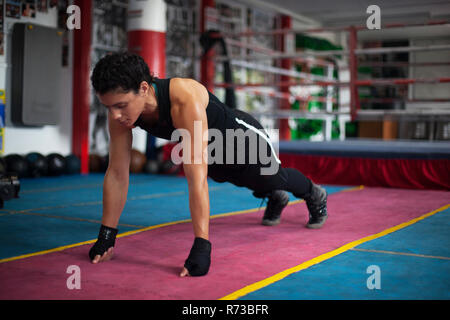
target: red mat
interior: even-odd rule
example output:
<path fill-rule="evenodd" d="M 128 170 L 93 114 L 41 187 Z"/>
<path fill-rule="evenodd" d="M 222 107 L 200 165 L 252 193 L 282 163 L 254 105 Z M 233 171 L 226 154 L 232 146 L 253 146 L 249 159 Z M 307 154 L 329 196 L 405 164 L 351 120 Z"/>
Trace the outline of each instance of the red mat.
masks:
<path fill-rule="evenodd" d="M 283 211 L 282 223 L 274 228 L 260 225 L 262 213 L 251 213 L 212 219 L 210 233 L 213 246 L 211 270 L 207 276 L 179 278 L 178 274 L 189 252 L 193 239 L 191 223 L 185 223 L 159 228 L 117 239 L 114 260 L 96 265 L 91 264 L 86 258 L 90 245 L 85 245 L 61 251 L 0 264 L 0 299 L 186 299 L 218 299 L 237 290 L 353 241 L 374 234 L 442 207 L 450 202 L 450 192 L 373 188 L 367 188 L 357 191 L 336 193 L 329 196 L 329 219 L 321 230 L 309 230 L 304 227 L 307 220 L 307 210 L 304 203 L 292 204 Z M 78 265 L 81 271 L 81 289 L 68 290 L 66 283 L 69 276 L 66 272 L 69 265 Z"/>

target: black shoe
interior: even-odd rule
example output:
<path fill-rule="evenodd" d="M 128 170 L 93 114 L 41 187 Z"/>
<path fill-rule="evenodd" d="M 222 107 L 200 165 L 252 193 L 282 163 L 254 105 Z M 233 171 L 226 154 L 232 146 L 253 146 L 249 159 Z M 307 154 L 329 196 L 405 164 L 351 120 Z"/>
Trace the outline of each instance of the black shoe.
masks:
<path fill-rule="evenodd" d="M 325 189 L 313 183 L 312 189 L 310 194 L 304 198 L 309 211 L 309 220 L 306 227 L 312 229 L 317 229 L 321 228 L 327 219 L 328 215 L 327 214 L 327 193 Z"/>
<path fill-rule="evenodd" d="M 275 190 L 268 196 L 269 200 L 263 217 L 262 224 L 268 226 L 274 226 L 280 224 L 282 210 L 286 207 L 289 202 L 289 196 L 287 192 L 280 190 Z"/>

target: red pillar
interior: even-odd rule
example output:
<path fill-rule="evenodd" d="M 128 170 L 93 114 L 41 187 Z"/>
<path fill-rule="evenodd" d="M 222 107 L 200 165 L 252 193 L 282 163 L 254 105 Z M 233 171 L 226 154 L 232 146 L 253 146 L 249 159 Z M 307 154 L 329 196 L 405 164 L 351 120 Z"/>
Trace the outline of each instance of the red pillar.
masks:
<path fill-rule="evenodd" d="M 213 92 L 214 88 L 215 66 L 213 58 L 214 60 L 215 53 L 214 49 L 210 49 L 206 55 L 202 57 L 201 62 L 201 69 L 200 82 L 206 87 L 208 91 Z M 201 6 L 200 29 L 202 33 L 208 30 L 208 21 L 206 16 L 208 8 L 215 8 L 215 4 L 214 0 L 201 0 Z"/>
<path fill-rule="evenodd" d="M 353 121 L 355 121 L 357 113 L 360 108 L 360 104 L 358 92 L 358 86 L 356 85 L 357 77 L 357 57 L 355 53 L 357 46 L 357 29 L 353 26 L 349 28 L 349 60 L 350 82 L 349 84 L 350 88 L 350 97 L 351 119 Z"/>
<path fill-rule="evenodd" d="M 288 121 L 288 119 L 280 119 L 280 129 L 279 136 L 280 140 L 291 140 L 291 133 Z M 281 29 L 292 29 L 292 17 L 284 15 L 281 18 Z M 290 70 L 292 66 L 292 59 L 281 59 L 281 68 Z M 283 34 L 281 37 L 281 48 L 283 52 L 287 53 L 288 46 L 286 41 L 287 35 Z M 290 109 L 291 107 L 290 102 L 284 99 L 281 101 L 280 108 L 283 109 Z M 289 86 L 283 86 L 279 88 L 281 92 L 289 94 Z M 289 76 L 281 76 L 280 79 L 281 82 L 287 82 L 291 80 Z"/>
<path fill-rule="evenodd" d="M 153 0 L 149 1 L 135 0 L 130 0 L 128 7 L 128 19 L 127 23 L 128 39 L 128 51 L 139 55 L 144 59 L 153 75 L 159 78 L 166 78 L 166 32 L 167 28 L 166 15 L 167 7 L 164 0 Z M 145 152 L 147 157 L 154 157 L 156 140 L 153 136 L 148 133 L 139 131 L 135 133 L 141 136 L 139 140 L 146 143 L 135 147 Z"/>
<path fill-rule="evenodd" d="M 141 56 L 147 63 L 151 72 L 158 78 L 164 78 L 166 75 L 166 5 L 164 0 L 141 1 L 137 0 L 132 0 L 129 2 L 128 21 L 128 50 Z"/>
<path fill-rule="evenodd" d="M 81 19 L 81 29 L 74 29 L 74 38 L 73 43 L 74 47 L 73 52 L 73 108 L 72 113 L 73 117 L 72 122 L 72 152 L 80 158 L 81 162 L 81 174 L 87 174 L 89 170 L 88 155 L 89 157 L 89 120 L 90 98 L 90 66 L 92 11 L 92 0 L 75 0 L 74 4 L 80 7 Z"/>

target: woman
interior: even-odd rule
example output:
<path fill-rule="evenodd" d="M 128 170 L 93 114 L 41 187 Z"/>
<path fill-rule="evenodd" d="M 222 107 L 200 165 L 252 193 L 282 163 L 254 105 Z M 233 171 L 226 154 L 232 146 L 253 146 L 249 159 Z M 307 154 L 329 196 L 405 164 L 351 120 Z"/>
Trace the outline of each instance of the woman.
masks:
<path fill-rule="evenodd" d="M 109 166 L 105 175 L 103 198 L 103 217 L 98 239 L 90 251 L 90 258 L 95 263 L 108 260 L 112 257 L 118 222 L 126 201 L 128 188 L 130 153 L 132 142 L 131 129 L 137 126 L 160 138 L 169 139 L 181 137 L 183 145 L 183 167 L 189 187 L 189 204 L 195 238 L 193 246 L 182 270 L 179 276 L 195 276 L 204 275 L 208 272 L 210 264 L 211 244 L 209 240 L 209 201 L 207 177 L 219 182 L 228 182 L 251 189 L 256 197 L 269 198 L 262 224 L 271 226 L 279 224 L 282 210 L 288 203 L 289 197 L 286 191 L 293 193 L 296 197 L 305 199 L 310 215 L 307 228 L 320 228 L 328 217 L 326 207 L 327 195 L 326 191 L 313 183 L 299 171 L 291 168 L 283 168 L 262 126 L 251 116 L 239 110 L 229 108 L 221 102 L 201 84 L 194 80 L 178 78 L 166 79 L 158 79 L 151 76 L 148 66 L 140 56 L 127 53 L 106 55 L 96 64 L 91 78 L 92 84 L 99 100 L 108 110 L 108 121 L 110 136 L 110 153 Z M 214 155 L 210 152 L 214 144 Z M 214 134 L 215 140 L 208 139 Z"/>

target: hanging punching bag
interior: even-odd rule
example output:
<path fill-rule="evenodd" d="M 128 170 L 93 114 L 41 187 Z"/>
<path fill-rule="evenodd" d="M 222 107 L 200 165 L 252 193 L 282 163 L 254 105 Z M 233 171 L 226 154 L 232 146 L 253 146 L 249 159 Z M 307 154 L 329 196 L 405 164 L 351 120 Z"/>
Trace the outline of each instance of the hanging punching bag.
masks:
<path fill-rule="evenodd" d="M 203 55 L 205 55 L 216 43 L 220 44 L 224 56 L 228 56 L 227 48 L 225 41 L 218 30 L 209 30 L 201 34 L 200 43 L 203 49 Z M 227 87 L 226 90 L 225 100 L 225 104 L 229 107 L 235 109 L 236 107 L 236 101 L 235 92 L 233 87 Z M 229 84 L 233 83 L 232 71 L 230 63 L 228 59 L 223 61 L 224 77 L 224 82 Z"/>

